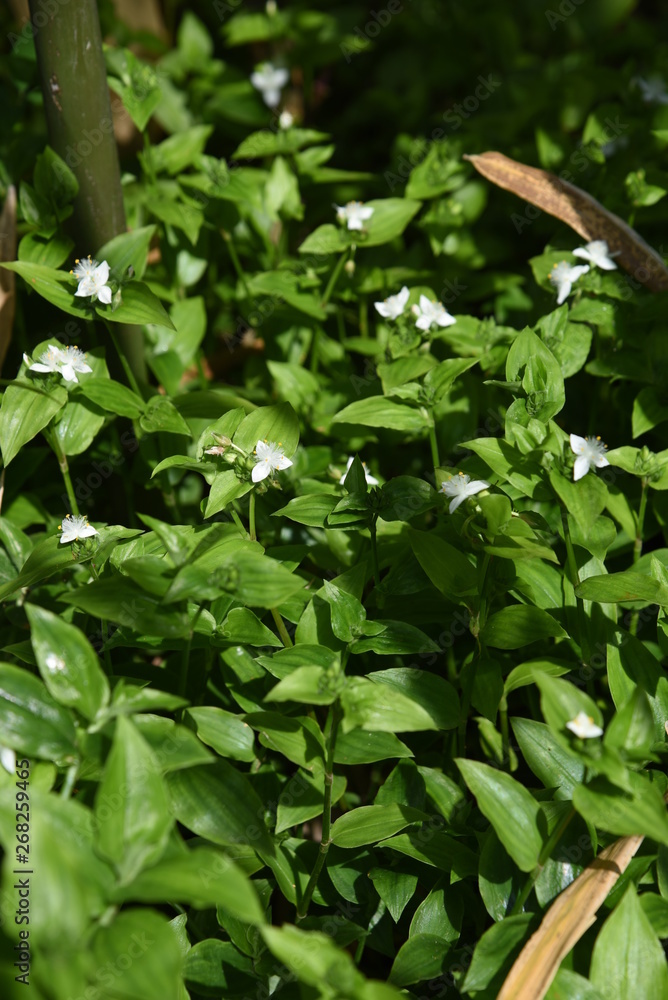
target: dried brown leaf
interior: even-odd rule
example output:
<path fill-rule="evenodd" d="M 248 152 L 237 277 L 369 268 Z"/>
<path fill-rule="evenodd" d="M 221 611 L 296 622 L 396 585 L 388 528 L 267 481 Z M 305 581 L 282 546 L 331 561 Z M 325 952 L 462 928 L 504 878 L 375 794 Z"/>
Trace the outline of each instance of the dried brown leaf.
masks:
<path fill-rule="evenodd" d="M 610 212 L 587 192 L 549 172 L 517 162 L 496 151 L 489 151 L 481 154 L 465 156 L 482 176 L 564 222 L 587 241 L 605 240 L 610 250 L 618 253 L 617 262 L 639 282 L 654 292 L 668 290 L 668 271 L 661 258 L 638 234 L 619 217 Z"/>
<path fill-rule="evenodd" d="M 597 911 L 638 850 L 644 838 L 638 835 L 623 837 L 601 851 L 585 870 L 558 896 L 544 917 L 539 927 L 529 940 L 513 965 L 496 1000 L 542 1000 L 550 986 L 564 958 L 594 922 Z"/>

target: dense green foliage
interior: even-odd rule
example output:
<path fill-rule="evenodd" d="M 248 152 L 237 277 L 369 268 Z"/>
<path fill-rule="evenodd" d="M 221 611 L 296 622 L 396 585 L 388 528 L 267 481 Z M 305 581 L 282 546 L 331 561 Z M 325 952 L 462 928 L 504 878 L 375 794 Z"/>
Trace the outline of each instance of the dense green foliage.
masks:
<path fill-rule="evenodd" d="M 483 180 L 463 156 L 492 149 L 556 173 L 589 192 L 663 253 L 668 94 L 660 78 L 667 18 L 659 5 L 607 0 L 540 5 L 395 0 L 383 7 L 201 2 L 165 5 L 172 45 L 124 26 L 101 4 L 106 63 L 117 116 L 135 131 L 120 153 L 128 231 L 101 246 L 76 247 L 69 226 L 87 149 L 111 129 L 100 121 L 59 158 L 48 145 L 32 31 L 5 23 L 9 50 L 0 77 L 6 128 L 0 143 L 0 185 L 18 188 L 18 252 L 2 273 L 16 275 L 17 313 L 3 374 L 0 438 L 4 474 L 0 523 L 0 839 L 4 852 L 0 914 L 0 982 L 7 997 L 25 996 L 14 964 L 29 940 L 31 999 L 160 1000 L 209 997 L 391 1000 L 399 996 L 495 998 L 513 960 L 555 897 L 617 836 L 647 838 L 551 986 L 550 1000 L 668 999 L 668 818 L 665 812 L 668 625 L 668 353 L 664 296 L 644 289 L 642 274 L 590 266 L 558 306 L 553 268 L 585 242 L 563 224 Z M 151 383 L 144 383 L 114 350 L 118 323 L 142 337 Z M 285 68 L 276 102 L 250 79 L 263 59 Z M 29 924 L 20 923 L 20 872 L 29 868 Z"/>

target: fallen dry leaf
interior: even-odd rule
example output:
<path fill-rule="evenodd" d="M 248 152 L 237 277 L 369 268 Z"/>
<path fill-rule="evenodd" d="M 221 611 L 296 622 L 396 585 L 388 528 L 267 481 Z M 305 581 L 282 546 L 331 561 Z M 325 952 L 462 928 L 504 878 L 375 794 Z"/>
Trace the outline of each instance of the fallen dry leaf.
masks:
<path fill-rule="evenodd" d="M 643 842 L 643 836 L 636 835 L 621 838 L 603 850 L 571 884 L 556 899 L 545 915 L 539 927 L 526 944 L 512 967 L 496 1000 L 542 1000 L 556 975 L 562 961 L 596 919 L 596 912 Z"/>
<path fill-rule="evenodd" d="M 517 162 L 496 151 L 489 151 L 481 154 L 464 156 L 482 176 L 564 222 L 587 241 L 605 240 L 610 250 L 618 253 L 617 262 L 639 282 L 654 292 L 668 290 L 668 270 L 655 250 L 619 217 L 610 212 L 587 192 L 549 172 Z"/>

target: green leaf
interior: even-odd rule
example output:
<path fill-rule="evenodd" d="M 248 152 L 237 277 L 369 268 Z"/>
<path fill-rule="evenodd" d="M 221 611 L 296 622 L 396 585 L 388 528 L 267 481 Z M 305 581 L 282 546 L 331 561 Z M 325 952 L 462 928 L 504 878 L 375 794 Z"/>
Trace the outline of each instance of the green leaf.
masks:
<path fill-rule="evenodd" d="M 336 700 L 340 689 L 340 678 L 335 674 L 331 676 L 320 666 L 300 666 L 282 680 L 265 696 L 265 700 L 282 702 L 289 701 L 327 705 Z"/>
<path fill-rule="evenodd" d="M 100 924 L 89 945 L 94 971 L 113 969 L 113 996 L 123 1000 L 140 997 L 144 1000 L 183 1000 L 182 966 L 183 958 L 173 930 L 165 915 L 143 907 L 125 910 L 116 916 L 108 926 Z M 119 962 L 121 955 L 135 960 Z M 95 982 L 102 982 L 96 975 Z"/>
<path fill-rule="evenodd" d="M 108 321 L 133 325 L 156 324 L 175 329 L 171 319 L 160 301 L 147 285 L 139 281 L 133 281 L 122 287 L 120 304 L 112 310 L 99 307 L 98 311 Z M 137 336 L 142 337 L 138 331 Z"/>
<path fill-rule="evenodd" d="M 603 777 L 596 778 L 589 784 L 576 787 L 573 794 L 573 805 L 586 821 L 607 832 L 622 836 L 635 835 L 647 836 L 661 844 L 668 845 L 668 817 L 662 795 L 656 783 L 651 783 L 648 776 L 629 771 L 628 776 L 630 791 L 624 791 Z"/>
<path fill-rule="evenodd" d="M 608 490 L 602 480 L 593 475 L 586 475 L 577 482 L 572 482 L 553 470 L 550 474 L 550 481 L 555 491 L 573 517 L 585 537 L 591 532 L 598 517 L 606 506 L 608 494 Z"/>
<path fill-rule="evenodd" d="M 567 633 L 549 613 L 541 609 L 527 605 L 510 605 L 493 614 L 487 621 L 479 637 L 489 646 L 502 649 L 515 649 L 543 639 L 567 637 Z"/>
<path fill-rule="evenodd" d="M 231 942 L 217 939 L 205 939 L 198 942 L 187 951 L 183 976 L 190 989 L 194 985 L 199 995 L 206 994 L 216 989 L 219 995 L 238 996 L 250 995 L 258 985 L 258 979 L 254 974 L 251 960 L 239 952 Z"/>
<path fill-rule="evenodd" d="M 473 992 L 484 990 L 503 967 L 509 964 L 510 957 L 514 955 L 525 937 L 533 917 L 532 913 L 522 913 L 507 917 L 489 928 L 481 937 L 476 947 L 462 987 L 465 992 Z"/>
<path fill-rule="evenodd" d="M 459 604 L 463 596 L 477 593 L 477 571 L 466 555 L 432 532 L 420 532 L 411 529 L 408 536 L 414 553 L 418 561 L 433 584 L 449 599 Z"/>
<path fill-rule="evenodd" d="M 331 840 L 338 847 L 353 848 L 377 842 L 392 836 L 411 824 L 429 818 L 422 811 L 399 803 L 393 803 L 386 805 L 378 805 L 358 807 L 344 814 L 336 820 L 331 829 Z"/>
<path fill-rule="evenodd" d="M 235 608 L 229 612 L 219 629 L 220 633 L 228 640 L 237 644 L 247 644 L 260 647 L 267 646 L 281 647 L 281 641 L 249 608 Z"/>
<path fill-rule="evenodd" d="M 546 422 L 557 414 L 563 408 L 565 400 L 564 380 L 559 363 L 544 342 L 526 327 L 515 339 L 508 354 L 506 364 L 506 378 L 510 383 L 520 379 L 526 396 L 524 403 L 528 416 Z"/>
<path fill-rule="evenodd" d="M 406 476 L 397 476 L 381 487 L 380 505 L 377 509 L 379 517 L 385 521 L 408 521 L 434 508 L 440 503 L 437 492 L 427 483 L 414 477 Z"/>
<path fill-rule="evenodd" d="M 185 171 L 204 150 L 208 139 L 213 131 L 213 125 L 197 125 L 170 136 L 159 143 L 150 147 L 144 154 L 145 159 L 150 160 L 150 168 L 157 173 L 165 172 L 173 176 Z"/>
<path fill-rule="evenodd" d="M 96 258 L 100 261 L 106 260 L 110 267 L 111 276 L 120 282 L 128 277 L 128 268 L 133 268 L 135 278 L 141 279 L 144 273 L 150 244 L 156 230 L 155 224 L 135 229 L 129 232 L 120 234 L 103 245 L 97 252 Z"/>
<path fill-rule="evenodd" d="M 414 433 L 427 431 L 429 424 L 428 416 L 420 410 L 397 403 L 383 397 L 370 397 L 352 403 L 345 407 L 334 416 L 332 423 L 358 424 L 364 426 L 377 427 Z"/>
<path fill-rule="evenodd" d="M 613 912 L 606 920 L 595 942 L 592 955 L 590 977 L 593 984 L 607 1000 L 626 1000 L 631 997 L 642 996 L 661 998 L 668 996 L 668 970 L 663 949 L 637 898 L 635 886 L 631 883 Z"/>
<path fill-rule="evenodd" d="M 49 693 L 42 681 L 24 669 L 6 664 L 0 664 L 0 729 L 4 743 L 20 753 L 61 763 L 72 763 L 78 756 L 75 730 L 71 713 L 56 702 Z"/>
<path fill-rule="evenodd" d="M 346 733 L 340 732 L 337 737 L 333 762 L 347 765 L 372 763 L 381 760 L 396 758 L 408 758 L 413 756 L 413 752 L 392 733 L 386 732 L 368 732 L 358 728 Z"/>
<path fill-rule="evenodd" d="M 51 536 L 43 539 L 36 544 L 17 577 L 0 588 L 0 600 L 4 600 L 13 594 L 16 590 L 32 586 L 48 578 L 56 573 L 62 572 L 73 565 L 71 546 L 61 544 L 59 536 Z"/>
<path fill-rule="evenodd" d="M 143 414 L 145 407 L 144 401 L 135 393 L 127 387 L 120 383 L 110 379 L 89 379 L 78 387 L 81 394 L 104 410 L 133 419 L 137 419 Z"/>
<path fill-rule="evenodd" d="M 100 666 L 98 658 L 85 635 L 77 628 L 46 609 L 27 603 L 25 607 L 31 631 L 31 641 L 40 672 L 50 694 L 61 704 L 76 708 L 87 719 L 91 720 L 109 703 L 109 683 Z"/>
<path fill-rule="evenodd" d="M 350 678 L 341 694 L 341 702 L 344 712 L 342 727 L 344 734 L 357 727 L 368 731 L 389 733 L 433 730 L 437 728 L 430 713 L 415 701 L 387 684 L 374 684 L 371 680 L 364 678 Z"/>
<path fill-rule="evenodd" d="M 98 825 L 97 846 L 101 855 L 113 862 L 123 885 L 131 882 L 143 868 L 155 863 L 164 852 L 174 821 L 170 813 L 168 795 L 156 756 L 130 720 L 120 715 L 116 721 L 113 743 L 95 799 L 95 814 Z"/>
<path fill-rule="evenodd" d="M 332 224 L 327 223 L 316 228 L 302 243 L 298 248 L 298 252 L 304 254 L 310 254 L 316 257 L 342 252 L 351 246 L 352 240 L 346 230 Z"/>
<path fill-rule="evenodd" d="M 328 993 L 339 993 L 344 996 L 354 996 L 362 981 L 362 977 L 355 967 L 351 956 L 347 952 L 339 950 L 330 937 L 314 930 L 308 931 L 299 929 L 285 923 L 281 928 L 266 926 L 262 928 L 262 935 L 269 950 L 293 975 L 297 980 L 322 991 L 326 988 Z"/>
<path fill-rule="evenodd" d="M 25 445 L 50 423 L 55 415 L 64 407 L 68 400 L 67 390 L 60 385 L 52 386 L 47 390 L 35 378 L 35 383 L 23 381 L 8 386 L 3 395 L 0 410 L 0 448 L 5 466 L 11 462 Z"/>
<path fill-rule="evenodd" d="M 340 500 L 340 496 L 325 493 L 321 494 L 310 494 L 293 498 L 284 506 L 274 512 L 272 516 L 281 516 L 286 517 L 300 524 L 316 527 L 325 527 L 328 516 Z"/>
<path fill-rule="evenodd" d="M 324 741 L 317 723 L 312 719 L 306 717 L 294 718 L 284 716 L 276 712 L 256 712 L 246 716 L 246 723 L 258 732 L 259 740 L 262 745 L 281 754 L 290 761 L 309 771 L 314 771 L 320 773 L 324 772 Z"/>
<path fill-rule="evenodd" d="M 459 723 L 460 708 L 458 695 L 454 687 L 441 677 L 424 670 L 413 668 L 391 668 L 386 670 L 377 671 L 367 674 L 367 678 L 374 683 L 385 685 L 403 694 L 421 706 L 431 717 L 438 729 L 447 730 L 455 728 Z"/>
<path fill-rule="evenodd" d="M 145 411 L 140 418 L 140 426 L 145 433 L 164 433 L 181 434 L 192 437 L 190 428 L 172 401 L 163 395 L 155 395 L 150 398 L 146 404 Z"/>
<path fill-rule="evenodd" d="M 250 726 L 240 717 L 220 708 L 212 706 L 201 706 L 188 709 L 187 715 L 193 720 L 199 739 L 224 757 L 249 762 L 255 761 L 254 735 Z"/>
<path fill-rule="evenodd" d="M 576 787 L 583 782 L 585 768 L 584 763 L 579 756 L 563 747 L 554 737 L 549 726 L 543 723 L 524 718 L 512 718 L 511 723 L 520 751 L 531 770 L 547 788 L 555 788 L 554 798 L 570 801 Z"/>
<path fill-rule="evenodd" d="M 325 778 L 322 770 L 313 773 L 300 769 L 282 788 L 278 803 L 275 833 L 278 834 L 322 815 Z M 346 779 L 338 775 L 334 775 L 332 781 L 331 802 L 335 805 L 345 792 L 347 784 Z"/>
<path fill-rule="evenodd" d="M 220 906 L 224 912 L 246 923 L 255 924 L 264 923 L 264 912 L 252 883 L 235 863 L 221 851 L 205 847 L 196 847 L 180 855 L 172 856 L 143 871 L 127 886 L 118 888 L 113 895 L 116 902 L 139 901 L 146 903 L 168 903 L 174 899 L 197 908 Z"/>
<path fill-rule="evenodd" d="M 184 637 L 190 633 L 190 623 L 183 613 L 162 606 L 158 598 L 147 592 L 131 581 L 118 577 L 96 581 L 63 594 L 61 600 L 94 615 L 146 634 L 173 638 Z"/>
<path fill-rule="evenodd" d="M 247 844 L 257 850 L 273 854 L 273 843 L 263 821 L 264 806 L 246 776 L 220 758 L 213 764 L 171 773 L 166 778 L 172 799 L 174 813 L 178 821 L 198 835 L 218 845 Z"/>
<path fill-rule="evenodd" d="M 290 403 L 285 402 L 272 406 L 258 408 L 244 418 L 234 434 L 234 443 L 248 453 L 252 454 L 259 440 L 280 444 L 286 457 L 292 458 L 299 444 L 299 423 L 297 415 Z"/>
<path fill-rule="evenodd" d="M 486 764 L 470 760 L 456 759 L 456 763 L 469 789 L 475 796 L 480 810 L 490 822 L 508 853 L 522 871 L 529 872 L 536 866 L 543 844 L 543 838 L 538 827 L 539 805 L 524 786 L 507 774 Z"/>
<path fill-rule="evenodd" d="M 655 603 L 664 606 L 668 606 L 668 588 L 657 579 L 632 570 L 612 574 L 592 576 L 580 583 L 575 589 L 576 595 L 582 599 L 603 603 L 615 603 L 631 601 L 641 601 L 645 603 Z"/>
<path fill-rule="evenodd" d="M 380 655 L 388 655 L 413 653 L 426 654 L 440 651 L 439 646 L 417 627 L 401 621 L 381 620 L 365 623 L 364 630 L 369 638 L 357 639 L 351 647 L 351 652 L 358 654 L 363 652 L 372 651 Z M 373 626 L 374 633 L 370 633 Z"/>
<path fill-rule="evenodd" d="M 498 475 L 510 483 L 524 495 L 533 498 L 540 487 L 545 473 L 536 460 L 524 454 L 503 439 L 490 437 L 462 442 L 462 446 L 472 450 Z"/>
<path fill-rule="evenodd" d="M 90 308 L 78 304 L 78 300 L 74 296 L 74 287 L 73 280 L 68 273 L 39 264 L 19 261 L 0 264 L 0 266 L 18 273 L 25 280 L 29 287 L 33 289 L 41 296 L 68 314 L 84 319 L 92 319 L 92 313 Z"/>
<path fill-rule="evenodd" d="M 398 987 L 408 986 L 414 983 L 437 979 L 440 974 L 446 971 L 446 958 L 451 946 L 445 939 L 436 935 L 427 933 L 419 933 L 412 936 L 402 944 L 393 963 L 388 981 Z"/>
<path fill-rule="evenodd" d="M 292 128 L 288 130 L 271 131 L 267 129 L 252 133 L 245 138 L 232 155 L 232 159 L 257 159 L 276 154 L 291 154 L 308 146 L 327 141 L 330 136 L 326 133 L 310 129 Z"/>
<path fill-rule="evenodd" d="M 56 233 L 52 238 L 47 239 L 33 232 L 28 232 L 21 240 L 18 246 L 18 257 L 19 261 L 39 264 L 52 269 L 60 268 L 70 255 L 74 246 L 74 241 L 61 233 Z"/>
<path fill-rule="evenodd" d="M 360 601 L 355 597 L 326 580 L 324 580 L 322 597 L 330 605 L 332 620 L 332 630 L 337 638 L 346 643 L 350 642 L 357 636 L 362 634 L 366 616 L 366 611 Z"/>

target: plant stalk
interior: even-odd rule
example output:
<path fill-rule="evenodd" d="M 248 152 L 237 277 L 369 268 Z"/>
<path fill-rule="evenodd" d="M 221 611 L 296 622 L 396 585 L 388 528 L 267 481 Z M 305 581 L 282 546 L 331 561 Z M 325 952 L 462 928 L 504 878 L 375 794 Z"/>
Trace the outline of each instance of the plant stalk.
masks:
<path fill-rule="evenodd" d="M 515 915 L 522 912 L 524 905 L 538 878 L 543 868 L 566 829 L 576 814 L 572 807 L 557 825 L 540 852 L 536 866 L 529 875 L 511 910 L 510 915 Z"/>
<path fill-rule="evenodd" d="M 45 9 L 42 0 L 29 0 L 29 4 L 50 146 L 73 171 L 79 186 L 69 227 L 77 245 L 79 255 L 92 254 L 114 237 L 126 231 L 126 225 L 118 155 L 113 128 L 113 122 L 96 0 L 69 0 L 67 6 L 57 3 L 44 24 Z M 138 381 L 146 382 L 146 373 L 142 338 L 135 327 L 119 326 L 118 335 L 123 354 Z"/>
<path fill-rule="evenodd" d="M 330 708 L 327 721 L 325 736 L 327 751 L 324 779 L 324 796 L 323 805 L 322 836 L 318 856 L 302 899 L 297 908 L 296 923 L 305 918 L 331 843 L 331 819 L 333 772 L 333 761 L 340 716 L 340 710 L 337 701 Z"/>
<path fill-rule="evenodd" d="M 567 509 L 561 505 L 561 515 L 567 554 L 567 562 L 572 585 L 575 589 L 580 583 L 579 573 L 569 527 Z M 591 658 L 586 616 L 583 599 L 576 595 L 578 624 L 579 637 L 580 641 L 581 658 L 583 665 L 588 665 Z"/>
<path fill-rule="evenodd" d="M 284 647 L 293 647 L 293 642 L 288 632 L 281 615 L 275 608 L 271 608 L 270 612 L 275 623 L 280 637 Z"/>

